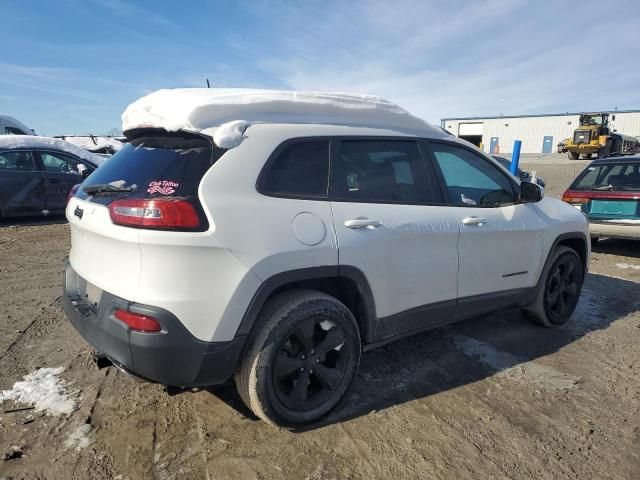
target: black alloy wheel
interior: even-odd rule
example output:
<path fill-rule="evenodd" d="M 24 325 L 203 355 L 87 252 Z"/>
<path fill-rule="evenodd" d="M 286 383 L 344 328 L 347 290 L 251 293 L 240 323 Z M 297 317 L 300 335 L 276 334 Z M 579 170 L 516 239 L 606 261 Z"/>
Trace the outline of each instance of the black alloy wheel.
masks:
<path fill-rule="evenodd" d="M 582 269 L 575 256 L 566 255 L 560 258 L 554 265 L 547 282 L 544 301 L 545 309 L 550 320 L 554 323 L 559 323 L 572 313 L 578 303 L 582 280 Z"/>
<path fill-rule="evenodd" d="M 258 416 L 271 424 L 293 429 L 316 422 L 334 409 L 345 396 L 357 373 L 361 352 L 361 338 L 358 325 L 351 311 L 337 298 L 319 291 L 297 289 L 284 292 L 274 297 L 263 307 L 246 351 L 235 377 L 238 390 L 244 402 Z"/>
<path fill-rule="evenodd" d="M 301 322 L 282 342 L 273 361 L 273 386 L 279 401 L 288 409 L 301 412 L 310 411 L 327 402 L 333 403 L 334 398 L 344 380 L 355 355 L 345 338 L 345 334 L 340 326 L 323 317 L 311 317 Z"/>

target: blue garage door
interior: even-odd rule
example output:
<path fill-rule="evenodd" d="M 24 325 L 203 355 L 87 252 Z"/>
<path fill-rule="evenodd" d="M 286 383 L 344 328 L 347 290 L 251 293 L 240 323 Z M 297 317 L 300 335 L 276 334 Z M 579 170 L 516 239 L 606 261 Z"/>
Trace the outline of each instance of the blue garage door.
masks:
<path fill-rule="evenodd" d="M 552 149 L 553 143 L 553 136 L 544 136 L 543 142 L 542 153 L 547 154 L 548 154 L 552 153 L 553 147 Z"/>

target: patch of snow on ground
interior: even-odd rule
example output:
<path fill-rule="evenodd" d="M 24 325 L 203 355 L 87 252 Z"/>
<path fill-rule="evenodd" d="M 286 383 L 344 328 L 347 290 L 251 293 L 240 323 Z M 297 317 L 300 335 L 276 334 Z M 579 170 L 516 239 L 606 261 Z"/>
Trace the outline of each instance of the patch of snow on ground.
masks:
<path fill-rule="evenodd" d="M 65 442 L 65 446 L 68 448 L 74 448 L 77 450 L 83 449 L 89 446 L 92 441 L 86 436 L 92 430 L 92 426 L 89 424 L 82 424 L 69 436 Z"/>
<path fill-rule="evenodd" d="M 221 148 L 230 149 L 237 147 L 243 141 L 245 130 L 249 127 L 249 123 L 243 120 L 238 120 L 226 123 L 217 128 L 213 136 L 214 143 Z"/>
<path fill-rule="evenodd" d="M 458 335 L 453 337 L 455 345 L 466 355 L 475 358 L 496 372 L 498 376 L 503 377 L 526 384 L 531 384 L 543 388 L 558 390 L 570 390 L 583 381 L 582 379 L 560 371 L 548 366 L 539 364 L 532 361 L 526 361 L 506 352 L 501 351 L 489 344 L 468 336 Z"/>
<path fill-rule="evenodd" d="M 625 270 L 629 269 L 640 270 L 640 265 L 634 265 L 626 263 L 616 263 L 615 266 L 621 269 L 625 269 Z"/>
<path fill-rule="evenodd" d="M 52 415 L 69 414 L 73 413 L 77 407 L 76 402 L 70 398 L 67 392 L 65 381 L 57 377 L 66 369 L 63 366 L 56 368 L 42 368 L 25 376 L 23 381 L 15 382 L 12 389 L 0 392 L 0 403 L 11 399 L 15 402 L 34 406 L 36 411 L 43 411 Z"/>

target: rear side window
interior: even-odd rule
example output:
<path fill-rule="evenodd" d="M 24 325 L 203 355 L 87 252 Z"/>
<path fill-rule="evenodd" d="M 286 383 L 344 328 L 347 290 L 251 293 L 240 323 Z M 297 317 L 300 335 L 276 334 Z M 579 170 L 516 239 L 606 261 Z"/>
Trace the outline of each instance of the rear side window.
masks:
<path fill-rule="evenodd" d="M 91 174 L 83 183 L 77 194 L 81 199 L 88 196 L 82 189 L 88 186 L 108 184 L 134 190 L 126 196 L 138 198 L 168 197 L 197 197 L 197 192 L 201 179 L 217 158 L 223 154 L 224 150 L 213 147 L 212 143 L 203 137 L 186 134 L 169 134 L 142 136 L 132 140 Z M 113 196 L 106 197 L 105 202 L 113 200 Z M 97 195 L 94 201 L 100 201 Z"/>
<path fill-rule="evenodd" d="M 395 203 L 407 203 L 412 204 L 430 202 L 432 198 L 426 180 L 426 175 L 417 143 L 412 141 L 380 140 L 342 140 L 339 158 L 332 170 L 332 200 L 340 200 L 356 202 Z"/>
<path fill-rule="evenodd" d="M 574 190 L 640 190 L 640 163 L 634 164 L 609 164 L 589 166 L 576 180 L 570 188 Z"/>
<path fill-rule="evenodd" d="M 34 171 L 38 170 L 32 153 L 28 151 L 10 151 L 0 153 L 0 170 L 5 171 Z"/>
<path fill-rule="evenodd" d="M 312 198 L 326 198 L 329 172 L 329 140 L 315 140 L 292 143 L 286 146 L 268 163 L 265 170 L 260 177 L 258 190 L 263 194 L 277 196 L 286 196 Z"/>

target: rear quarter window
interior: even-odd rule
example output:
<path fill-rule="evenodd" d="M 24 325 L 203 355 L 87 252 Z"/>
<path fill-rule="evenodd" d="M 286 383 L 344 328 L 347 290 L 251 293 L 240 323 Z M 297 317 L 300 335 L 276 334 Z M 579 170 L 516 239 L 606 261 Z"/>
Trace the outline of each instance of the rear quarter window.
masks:
<path fill-rule="evenodd" d="M 258 181 L 258 191 L 263 194 L 273 196 L 320 199 L 327 198 L 327 194 L 329 170 L 329 140 L 311 140 L 307 141 L 296 141 L 276 150 L 275 154 L 267 163 Z"/>

